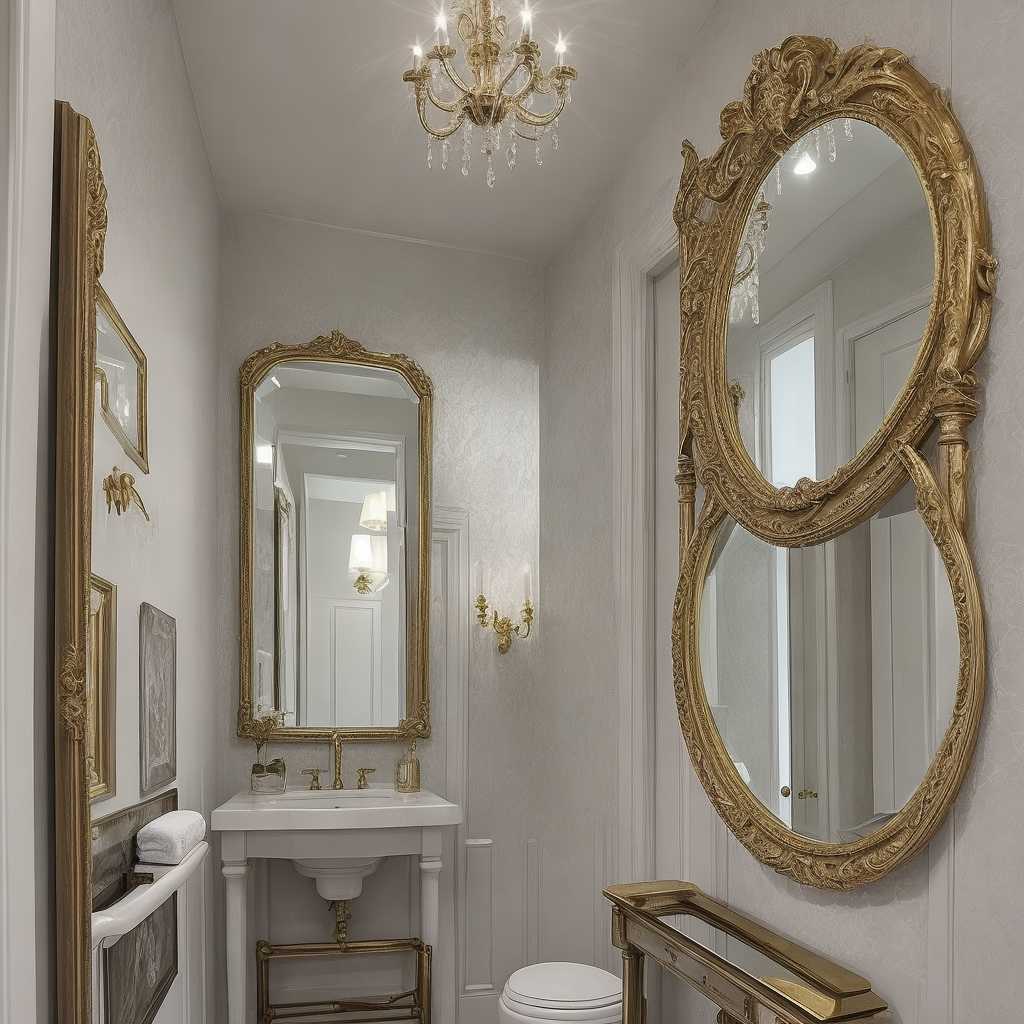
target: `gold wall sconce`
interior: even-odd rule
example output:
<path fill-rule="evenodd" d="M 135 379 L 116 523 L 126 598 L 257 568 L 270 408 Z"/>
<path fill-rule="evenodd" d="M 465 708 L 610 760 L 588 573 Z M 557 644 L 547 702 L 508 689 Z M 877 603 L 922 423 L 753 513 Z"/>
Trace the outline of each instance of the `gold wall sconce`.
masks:
<path fill-rule="evenodd" d="M 108 515 L 113 508 L 119 516 L 128 512 L 133 504 L 140 510 L 147 522 L 151 521 L 144 502 L 135 485 L 135 477 L 130 473 L 120 471 L 116 465 L 112 471 L 102 482 L 102 488 L 106 498 Z"/>
<path fill-rule="evenodd" d="M 474 603 L 478 624 L 485 629 L 493 629 L 497 637 L 497 649 L 500 654 L 505 654 L 510 650 L 514 639 L 526 639 L 531 635 L 535 612 L 532 595 L 532 581 L 530 567 L 525 567 L 523 575 L 524 598 L 518 625 L 513 623 L 512 617 L 500 615 L 498 611 L 490 607 L 485 594 L 488 588 L 487 574 L 482 564 L 478 562 L 475 571 L 477 596 Z"/>

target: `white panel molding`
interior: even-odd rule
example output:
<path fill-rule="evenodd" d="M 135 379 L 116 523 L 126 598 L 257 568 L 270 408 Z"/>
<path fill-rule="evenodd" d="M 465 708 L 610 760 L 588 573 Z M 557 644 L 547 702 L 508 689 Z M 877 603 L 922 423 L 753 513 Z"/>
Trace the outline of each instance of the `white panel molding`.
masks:
<path fill-rule="evenodd" d="M 466 867 L 464 913 L 466 940 L 464 944 L 464 961 L 462 995 L 478 995 L 494 992 L 493 945 L 493 840 L 488 838 L 466 839 L 464 845 Z"/>
<path fill-rule="evenodd" d="M 955 856 L 956 808 L 954 805 L 940 831 L 932 838 L 928 849 L 929 871 L 927 909 L 926 963 L 925 969 L 923 1009 L 919 1019 L 928 1024 L 955 1024 L 955 971 L 957 960 L 955 917 Z"/>
<path fill-rule="evenodd" d="M 541 876 L 541 850 L 537 838 L 528 838 L 525 844 L 525 886 L 524 900 L 526 923 L 524 938 L 523 965 L 528 965 L 540 962 L 540 897 L 542 881 Z"/>
<path fill-rule="evenodd" d="M 614 552 L 618 645 L 619 707 L 618 759 L 619 763 L 617 873 L 619 881 L 651 878 L 654 868 L 654 798 L 653 579 L 653 420 L 653 275 L 666 263 L 679 243 L 672 214 L 676 183 L 671 181 L 662 189 L 647 221 L 616 249 L 612 284 L 613 408 L 615 439 L 613 456 Z"/>
<path fill-rule="evenodd" d="M 441 943 L 435 962 L 435 1002 L 440 1020 L 459 1021 L 461 981 L 464 971 L 465 919 L 462 909 L 466 900 L 465 883 L 466 856 L 464 845 L 469 814 L 468 757 L 468 705 L 470 604 L 469 519 L 467 510 L 435 505 L 432 509 L 432 556 L 437 566 L 444 557 L 446 587 L 443 594 L 433 594 L 431 620 L 435 629 L 444 622 L 445 689 L 443 701 L 435 701 L 434 732 L 444 734 L 444 796 L 463 807 L 463 821 L 454 834 L 446 837 L 442 856 L 445 864 L 440 881 L 442 919 L 440 927 Z M 437 712 L 444 716 L 442 725 Z"/>

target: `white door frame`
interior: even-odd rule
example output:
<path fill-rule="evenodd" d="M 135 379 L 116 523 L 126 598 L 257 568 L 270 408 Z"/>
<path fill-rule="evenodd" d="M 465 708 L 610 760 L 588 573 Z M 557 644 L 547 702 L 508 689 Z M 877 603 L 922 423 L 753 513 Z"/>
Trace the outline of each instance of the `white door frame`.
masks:
<path fill-rule="evenodd" d="M 51 717 L 47 709 L 52 675 L 52 583 L 48 536 L 52 515 L 53 380 L 49 364 L 50 246 L 52 207 L 56 4 L 53 0 L 9 0 L 0 7 L 0 47 L 6 48 L 8 76 L 0 88 L 0 130 L 6 143 L 4 169 L 0 172 L 2 244 L 0 259 L 0 582 L 0 1023 L 9 1024 L 53 1018 L 50 977 L 52 914 L 49 874 L 52 857 L 52 828 L 48 809 L 52 795 Z M 15 799 L 9 780 L 16 778 L 26 798 Z"/>
<path fill-rule="evenodd" d="M 616 858 L 617 880 L 650 880 L 654 870 L 654 759 L 653 622 L 653 486 L 653 278 L 677 249 L 678 236 L 672 210 L 677 184 L 671 181 L 663 188 L 648 220 L 616 249 L 613 267 L 613 320 L 612 324 L 614 425 L 613 478 L 615 569 L 619 695 L 618 759 L 619 771 Z"/>

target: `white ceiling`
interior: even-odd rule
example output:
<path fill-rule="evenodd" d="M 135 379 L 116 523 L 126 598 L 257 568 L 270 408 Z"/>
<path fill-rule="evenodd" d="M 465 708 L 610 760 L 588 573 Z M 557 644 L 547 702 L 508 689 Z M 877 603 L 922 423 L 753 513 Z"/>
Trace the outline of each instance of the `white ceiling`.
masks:
<path fill-rule="evenodd" d="M 426 168 L 426 141 L 401 73 L 411 64 L 410 43 L 431 39 L 438 0 L 175 0 L 184 54 L 218 190 L 224 205 L 538 260 L 546 259 L 570 239 L 647 127 L 658 104 L 666 103 L 687 50 L 715 0 L 533 0 L 534 32 L 550 60 L 552 40 L 561 29 L 569 40 L 568 60 L 580 70 L 571 105 L 561 119 L 559 151 L 545 151 L 543 168 L 535 165 L 529 144 L 521 146 L 519 162 L 513 173 L 500 161 L 496 189 L 488 190 L 478 153 L 468 180 L 461 175 L 456 155 L 442 173 L 437 150 L 432 171 Z M 506 10 L 517 13 L 521 0 L 506 0 Z"/>

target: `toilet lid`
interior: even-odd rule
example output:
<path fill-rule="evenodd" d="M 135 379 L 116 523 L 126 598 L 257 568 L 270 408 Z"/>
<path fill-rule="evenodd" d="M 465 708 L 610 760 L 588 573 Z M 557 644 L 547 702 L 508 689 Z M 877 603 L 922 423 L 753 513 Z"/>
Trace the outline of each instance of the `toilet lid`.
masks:
<path fill-rule="evenodd" d="M 621 1002 L 622 984 L 616 976 L 602 969 L 587 965 L 557 962 L 530 965 L 514 972 L 508 980 L 506 991 L 516 1002 L 532 1007 L 583 1010 L 610 1007 Z"/>

